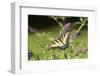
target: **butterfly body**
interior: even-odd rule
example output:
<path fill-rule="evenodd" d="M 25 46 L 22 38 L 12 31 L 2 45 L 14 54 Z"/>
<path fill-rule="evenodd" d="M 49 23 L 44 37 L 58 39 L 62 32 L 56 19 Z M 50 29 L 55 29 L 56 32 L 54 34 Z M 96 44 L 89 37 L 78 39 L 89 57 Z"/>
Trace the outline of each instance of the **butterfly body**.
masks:
<path fill-rule="evenodd" d="M 64 44 L 63 46 L 59 47 L 61 50 L 64 50 L 69 47 L 67 46 L 70 44 Z"/>

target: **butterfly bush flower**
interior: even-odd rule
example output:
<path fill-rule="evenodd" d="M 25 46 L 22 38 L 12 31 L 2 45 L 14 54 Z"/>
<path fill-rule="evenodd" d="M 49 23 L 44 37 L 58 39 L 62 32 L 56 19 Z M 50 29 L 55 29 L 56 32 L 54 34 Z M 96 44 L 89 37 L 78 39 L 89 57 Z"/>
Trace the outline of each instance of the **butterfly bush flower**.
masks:
<path fill-rule="evenodd" d="M 32 51 L 28 51 L 28 60 L 30 60 L 33 55 Z"/>
<path fill-rule="evenodd" d="M 63 31 L 68 32 L 71 30 L 71 23 L 70 22 L 66 24 L 65 23 L 63 30 Z"/>

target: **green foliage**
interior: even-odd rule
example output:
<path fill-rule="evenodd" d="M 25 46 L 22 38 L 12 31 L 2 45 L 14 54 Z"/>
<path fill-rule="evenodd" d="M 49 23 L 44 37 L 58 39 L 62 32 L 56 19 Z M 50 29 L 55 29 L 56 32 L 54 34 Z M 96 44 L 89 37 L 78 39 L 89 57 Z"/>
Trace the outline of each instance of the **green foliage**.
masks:
<path fill-rule="evenodd" d="M 87 25 L 86 21 L 87 23 L 87 17 L 82 17 L 84 18 L 80 17 L 80 26 L 77 31 L 77 33 L 81 31 L 80 30 L 84 27 L 82 26 L 86 26 Z"/>
<path fill-rule="evenodd" d="M 65 51 L 58 49 L 60 48 L 48 50 L 48 44 L 49 44 L 51 40 L 48 38 L 54 38 L 58 35 L 61 28 L 62 27 L 57 26 L 53 27 L 52 27 L 44 30 L 46 31 L 44 32 L 45 31 L 39 32 L 32 34 L 29 33 L 28 38 L 28 50 L 31 50 L 33 54 L 32 58 L 30 59 L 33 60 L 45 60 L 60 59 L 79 59 L 88 58 L 88 52 L 84 50 L 86 49 L 83 49 L 88 47 L 88 43 L 87 30 L 81 30 L 80 33 L 81 33 L 79 37 L 78 37 L 74 40 L 73 41 L 73 42 L 69 44 L 69 47 L 64 50 Z M 72 30 L 73 31 L 76 29 Z"/>

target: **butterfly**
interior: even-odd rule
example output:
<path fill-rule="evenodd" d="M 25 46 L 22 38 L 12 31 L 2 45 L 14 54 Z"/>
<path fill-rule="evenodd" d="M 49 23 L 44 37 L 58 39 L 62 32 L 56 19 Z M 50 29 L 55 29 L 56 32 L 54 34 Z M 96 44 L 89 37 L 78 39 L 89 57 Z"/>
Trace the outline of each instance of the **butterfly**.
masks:
<path fill-rule="evenodd" d="M 70 33 L 71 32 L 66 32 L 62 34 L 59 38 L 52 41 L 48 47 L 48 49 L 53 49 L 58 48 L 62 50 L 65 50 L 68 46 L 69 45 L 68 40 Z"/>

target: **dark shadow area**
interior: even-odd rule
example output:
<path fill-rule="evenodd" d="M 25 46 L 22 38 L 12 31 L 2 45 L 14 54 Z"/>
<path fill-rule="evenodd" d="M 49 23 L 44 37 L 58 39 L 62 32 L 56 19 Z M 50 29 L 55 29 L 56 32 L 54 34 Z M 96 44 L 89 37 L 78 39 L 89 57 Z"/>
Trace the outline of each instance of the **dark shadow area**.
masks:
<path fill-rule="evenodd" d="M 31 30 L 32 28 L 32 32 L 36 32 L 38 30 L 39 31 L 44 30 L 48 28 L 53 27 L 58 25 L 59 26 L 55 20 L 51 18 L 49 17 L 51 16 L 41 15 L 28 15 L 28 26 L 30 27 L 27 27 Z M 79 29 L 77 28 L 81 25 L 74 26 L 73 24 L 76 22 L 79 22 L 80 21 L 80 17 L 76 17 L 66 16 L 65 21 L 63 24 L 65 25 L 65 24 L 70 22 L 72 25 L 72 30 L 74 28 L 75 29 Z M 87 26 L 85 26 L 81 29 L 86 29 L 87 30 L 88 29 Z M 58 21 L 61 22 L 62 22 L 62 20 L 58 18 Z M 59 15 L 58 17 L 60 17 Z"/>
<path fill-rule="evenodd" d="M 28 15 L 28 25 L 36 29 L 40 29 L 38 30 L 42 29 L 47 28 L 54 26 L 56 26 L 56 22 L 52 19 L 48 17 L 50 16 L 46 16 L 36 15 Z"/>

